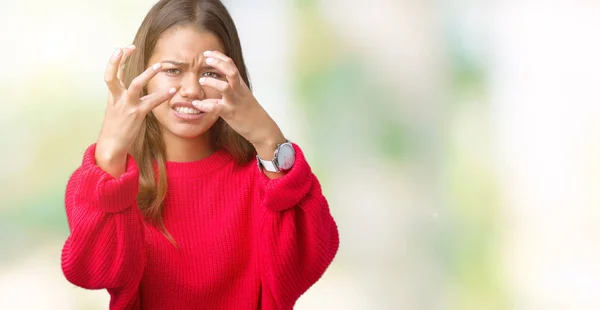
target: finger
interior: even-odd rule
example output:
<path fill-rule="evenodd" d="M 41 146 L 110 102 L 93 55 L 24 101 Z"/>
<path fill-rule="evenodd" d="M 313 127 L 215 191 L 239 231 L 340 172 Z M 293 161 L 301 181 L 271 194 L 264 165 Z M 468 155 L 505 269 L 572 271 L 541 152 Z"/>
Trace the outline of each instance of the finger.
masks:
<path fill-rule="evenodd" d="M 232 59 L 220 52 L 216 51 L 205 51 L 203 56 L 206 56 L 205 61 L 208 65 L 213 67 L 218 70 L 225 75 L 228 81 L 233 88 L 237 87 L 240 81 L 240 77 L 239 72 L 235 64 Z"/>
<path fill-rule="evenodd" d="M 207 99 L 203 100 L 196 100 L 191 102 L 196 108 L 202 112 L 214 114 L 221 116 L 229 111 L 229 108 L 224 104 L 222 100 L 218 99 Z"/>
<path fill-rule="evenodd" d="M 113 54 L 110 59 L 106 69 L 104 79 L 107 86 L 109 90 L 115 97 L 120 95 L 120 93 L 124 90 L 119 81 L 117 77 L 118 66 L 123 53 L 122 49 L 118 48 Z"/>
<path fill-rule="evenodd" d="M 224 95 L 230 95 L 231 93 L 231 88 L 229 83 L 225 81 L 209 77 L 201 77 L 199 81 L 201 85 L 207 86 L 212 88 L 218 91 Z"/>
<path fill-rule="evenodd" d="M 153 93 L 145 96 L 141 98 L 140 107 L 146 114 L 156 107 L 168 100 L 172 98 L 175 93 L 177 92 L 177 88 L 172 88 L 168 91 L 161 94 L 157 93 Z"/>
<path fill-rule="evenodd" d="M 162 66 L 161 63 L 157 63 L 152 66 L 148 68 L 141 74 L 134 79 L 131 84 L 128 90 L 127 89 L 129 99 L 133 102 L 137 102 L 136 99 L 138 99 L 140 95 L 142 90 L 146 85 L 149 81 L 151 79 L 158 73 Z"/>
<path fill-rule="evenodd" d="M 203 54 L 206 57 L 211 57 L 220 59 L 224 61 L 228 61 L 232 59 L 223 53 L 217 50 L 206 50 L 208 51 L 204 51 Z"/>
<path fill-rule="evenodd" d="M 117 77 L 121 83 L 123 87 L 125 86 L 123 76 L 124 78 L 124 68 L 126 60 L 128 59 L 130 55 L 134 53 L 135 49 L 135 45 L 129 45 L 123 49 L 123 55 L 121 58 L 120 64 L 119 65 Z"/>

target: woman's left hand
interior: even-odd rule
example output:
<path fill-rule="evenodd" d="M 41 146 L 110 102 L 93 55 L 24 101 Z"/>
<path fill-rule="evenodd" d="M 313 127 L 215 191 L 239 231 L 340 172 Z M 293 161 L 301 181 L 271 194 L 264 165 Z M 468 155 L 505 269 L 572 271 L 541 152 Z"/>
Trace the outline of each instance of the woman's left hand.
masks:
<path fill-rule="evenodd" d="M 203 112 L 217 114 L 222 118 L 238 133 L 254 145 L 258 153 L 268 153 L 271 158 L 277 144 L 285 142 L 285 138 L 278 126 L 258 102 L 240 75 L 238 70 L 232 59 L 218 51 L 205 51 L 206 63 L 223 74 L 226 80 L 203 76 L 200 80 L 200 84 L 217 90 L 224 96 L 220 99 L 207 99 L 193 102 L 194 106 Z"/>

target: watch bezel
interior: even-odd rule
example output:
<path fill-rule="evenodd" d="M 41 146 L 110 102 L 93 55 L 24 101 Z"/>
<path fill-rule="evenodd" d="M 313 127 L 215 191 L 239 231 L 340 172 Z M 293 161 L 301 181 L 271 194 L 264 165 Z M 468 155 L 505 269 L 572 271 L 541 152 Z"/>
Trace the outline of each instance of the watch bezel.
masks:
<path fill-rule="evenodd" d="M 277 169 L 281 170 L 286 171 L 292 168 L 295 160 L 295 151 L 293 146 L 291 142 L 287 141 L 277 146 L 275 152 L 273 161 Z M 280 158 L 280 154 L 282 154 L 282 150 L 285 148 L 289 148 L 290 152 L 289 154 L 291 158 L 291 162 L 287 165 L 286 166 L 286 161 L 288 157 L 284 158 Z"/>
<path fill-rule="evenodd" d="M 288 140 L 285 142 L 277 145 L 275 150 L 274 155 L 272 160 L 265 160 L 261 159 L 259 155 L 256 155 L 257 161 L 257 165 L 260 170 L 264 170 L 277 173 L 291 169 L 295 161 L 295 150 L 292 143 Z M 279 158 L 282 154 L 281 150 L 286 148 L 289 147 L 289 152 L 290 156 L 285 158 Z M 291 158 L 292 160 L 286 161 L 287 158 Z M 284 164 L 289 161 L 289 166 Z"/>

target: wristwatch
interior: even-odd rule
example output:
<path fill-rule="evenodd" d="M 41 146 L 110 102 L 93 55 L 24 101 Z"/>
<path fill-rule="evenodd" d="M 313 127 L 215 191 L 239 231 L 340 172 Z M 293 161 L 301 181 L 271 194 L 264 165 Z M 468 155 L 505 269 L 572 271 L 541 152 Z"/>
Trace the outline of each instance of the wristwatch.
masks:
<path fill-rule="evenodd" d="M 277 145 L 276 149 L 274 153 L 273 160 L 262 160 L 257 154 L 257 162 L 259 169 L 263 168 L 267 171 L 279 173 L 279 172 L 289 170 L 293 166 L 295 159 L 295 151 L 292 143 L 288 140 L 285 142 Z"/>

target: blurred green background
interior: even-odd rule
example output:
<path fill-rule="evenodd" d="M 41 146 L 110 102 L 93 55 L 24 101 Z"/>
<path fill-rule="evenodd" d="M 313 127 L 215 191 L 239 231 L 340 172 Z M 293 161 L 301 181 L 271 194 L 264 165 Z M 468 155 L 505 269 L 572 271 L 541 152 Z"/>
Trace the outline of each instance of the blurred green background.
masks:
<path fill-rule="evenodd" d="M 597 1 L 561 2 L 520 1 L 298 0 L 224 0 L 236 22 L 256 96 L 289 138 L 302 146 L 322 185 L 341 233 L 341 246 L 337 257 L 324 277 L 298 301 L 297 309 L 545 309 L 598 309 L 600 305 L 600 167 L 599 42 L 600 5 Z M 60 270 L 60 251 L 68 233 L 63 201 L 67 179 L 80 163 L 84 149 L 96 140 L 103 118 L 107 92 L 103 80 L 104 65 L 115 47 L 128 45 L 153 1 L 142 0 L 90 2 L 61 0 L 0 2 L 0 91 L 0 160 L 0 193 L 4 199 L 0 207 L 0 309 L 108 309 L 108 294 L 104 291 L 87 291 L 69 284 Z"/>

